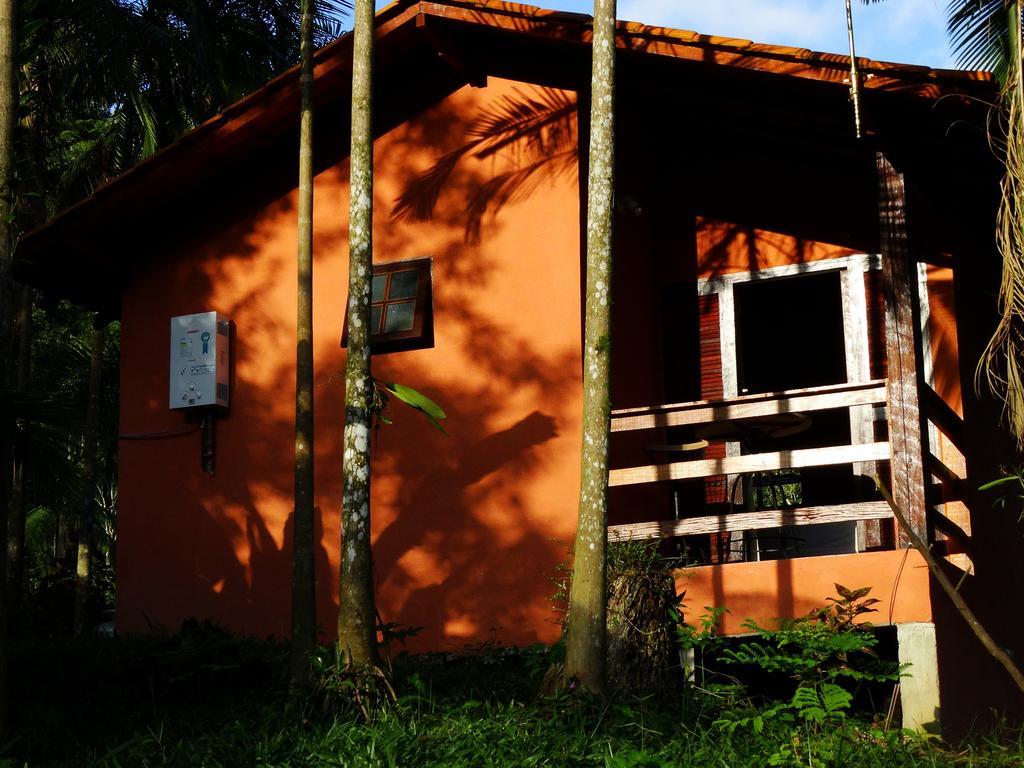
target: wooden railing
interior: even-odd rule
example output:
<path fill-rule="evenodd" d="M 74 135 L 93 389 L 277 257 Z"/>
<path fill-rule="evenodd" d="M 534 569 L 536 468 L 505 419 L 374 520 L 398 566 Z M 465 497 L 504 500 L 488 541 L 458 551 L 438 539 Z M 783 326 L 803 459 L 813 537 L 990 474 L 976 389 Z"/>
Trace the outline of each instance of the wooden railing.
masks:
<path fill-rule="evenodd" d="M 789 413 L 801 413 L 886 403 L 886 386 L 883 380 L 744 396 L 718 401 L 703 401 L 612 411 L 611 432 L 703 425 L 715 422 L 740 420 Z M 793 450 L 764 452 L 710 459 L 702 458 L 616 469 L 609 471 L 610 487 L 777 470 L 887 460 L 891 457 L 889 442 L 873 442 Z M 755 511 L 739 511 L 718 515 L 610 526 L 609 536 L 613 541 L 753 530 L 786 526 L 892 518 L 892 513 L 884 502 L 873 501 L 838 505 Z"/>
<path fill-rule="evenodd" d="M 803 525 L 892 518 L 892 514 L 886 502 L 864 502 L 841 505 L 807 507 L 749 512 L 736 512 L 725 515 L 713 515 L 673 520 L 609 526 L 609 539 L 615 541 L 662 538 L 726 532 L 740 532 L 794 525 Z"/>
<path fill-rule="evenodd" d="M 932 446 L 924 458 L 926 477 L 938 479 L 939 485 L 934 488 L 927 515 L 930 530 L 940 532 L 947 540 L 947 552 L 955 551 L 970 554 L 972 550 L 971 536 L 934 505 L 963 500 L 965 479 L 952 469 L 934 452 L 937 446 Z M 926 420 L 935 427 L 962 456 L 966 456 L 963 420 L 931 386 L 926 385 L 921 388 L 921 410 Z"/>

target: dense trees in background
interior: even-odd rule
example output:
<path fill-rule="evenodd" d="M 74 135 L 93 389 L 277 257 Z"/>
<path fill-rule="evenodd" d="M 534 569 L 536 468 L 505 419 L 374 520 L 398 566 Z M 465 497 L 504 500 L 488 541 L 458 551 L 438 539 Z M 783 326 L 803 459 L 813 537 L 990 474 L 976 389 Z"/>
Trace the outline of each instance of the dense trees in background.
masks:
<path fill-rule="evenodd" d="M 9 373 L 0 383 L 0 527 L 7 535 L 0 559 L 7 589 L 0 591 L 0 646 L 0 686 L 8 629 L 26 629 L 22 618 L 35 622 L 34 632 L 63 633 L 70 629 L 76 569 L 81 575 L 76 623 L 83 632 L 96 617 L 84 609 L 105 591 L 114 554 L 114 518 L 116 514 L 117 325 L 104 335 L 93 327 L 110 321 L 78 308 L 41 300 L 11 280 L 10 267 L 19 234 L 28 231 L 278 74 L 299 59 L 300 0 L 31 0 L 18 4 L 0 1 L 0 354 Z M 325 1 L 312 33 L 315 44 L 339 35 L 343 2 Z M 20 617 L 19 607 L 26 592 L 34 594 L 32 617 Z"/>

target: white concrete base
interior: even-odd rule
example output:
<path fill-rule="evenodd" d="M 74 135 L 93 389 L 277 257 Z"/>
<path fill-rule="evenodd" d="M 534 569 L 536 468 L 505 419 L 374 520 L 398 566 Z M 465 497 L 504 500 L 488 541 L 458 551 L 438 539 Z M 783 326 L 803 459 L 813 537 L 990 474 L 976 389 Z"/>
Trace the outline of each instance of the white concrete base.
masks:
<path fill-rule="evenodd" d="M 938 670 L 935 629 L 934 623 L 897 623 L 898 656 L 900 664 L 910 664 L 901 679 L 900 700 L 903 716 L 903 728 L 935 733 L 939 731 L 940 706 Z"/>

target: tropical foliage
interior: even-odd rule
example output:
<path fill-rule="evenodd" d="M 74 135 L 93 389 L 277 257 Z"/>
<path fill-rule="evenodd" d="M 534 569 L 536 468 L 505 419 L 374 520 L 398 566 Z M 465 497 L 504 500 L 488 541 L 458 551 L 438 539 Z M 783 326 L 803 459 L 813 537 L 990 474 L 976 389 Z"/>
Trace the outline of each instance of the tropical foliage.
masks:
<path fill-rule="evenodd" d="M 19 43 L 16 160 L 13 188 L 15 234 L 33 228 L 104 181 L 134 165 L 296 61 L 299 53 L 299 0 L 133 2 L 129 0 L 32 0 L 19 6 L 17 37 Z M 92 314 L 66 304 L 41 303 L 33 309 L 29 385 L 0 391 L 0 417 L 5 435 L 19 434 L 26 451 L 25 588 L 33 590 L 34 620 L 58 631 L 70 606 L 66 595 L 85 497 L 94 497 L 100 535 L 96 552 L 102 564 L 112 563 L 115 556 L 117 393 L 117 328 L 108 333 L 102 377 L 100 472 L 88 488 L 83 481 L 85 409 L 92 326 Z M 343 0 L 322 0 L 313 38 L 321 44 L 339 34 Z M 96 585 L 110 584 L 102 567 Z"/>
<path fill-rule="evenodd" d="M 16 703 L 22 737 L 15 746 L 15 757 L 32 765 L 71 766 L 440 766 L 545 766 L 743 768 L 814 766 L 1016 768 L 1024 759 L 1024 734 L 1008 728 L 950 747 L 870 720 L 830 689 L 804 692 L 796 703 L 799 722 L 758 715 L 779 703 L 779 698 L 743 711 L 738 700 L 706 687 L 693 685 L 684 699 L 666 703 L 653 698 L 625 699 L 611 703 L 588 697 L 557 695 L 536 697 L 536 687 L 551 658 L 546 648 L 507 649 L 483 645 L 460 656 L 444 654 L 397 658 L 394 668 L 395 703 L 380 707 L 374 718 L 367 718 L 354 707 L 311 717 L 288 698 L 286 650 L 265 641 L 238 639 L 212 626 L 193 624 L 180 635 L 84 642 L 69 647 L 42 644 L 17 659 Z M 713 726 L 728 711 L 750 717 L 749 724 Z"/>

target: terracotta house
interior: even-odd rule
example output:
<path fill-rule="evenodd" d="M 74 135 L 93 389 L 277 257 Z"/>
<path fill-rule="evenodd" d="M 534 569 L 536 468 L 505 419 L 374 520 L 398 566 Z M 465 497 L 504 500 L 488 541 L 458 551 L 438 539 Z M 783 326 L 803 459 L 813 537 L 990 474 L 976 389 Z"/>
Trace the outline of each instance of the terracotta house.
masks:
<path fill-rule="evenodd" d="M 1019 630 L 997 600 L 1017 583 L 1004 566 L 1019 559 L 1019 537 L 971 490 L 993 475 L 1000 448 L 997 410 L 966 385 L 993 321 L 999 261 L 992 240 L 998 172 L 981 130 L 998 85 L 987 75 L 861 60 L 865 138 L 853 136 L 848 57 L 623 22 L 619 29 L 611 537 L 664 536 L 695 565 L 678 577 L 692 616 L 706 606 L 726 606 L 722 631 L 739 632 L 742 619 L 798 616 L 834 593 L 834 585 L 869 586 L 882 602 L 874 623 L 896 625 L 903 658 L 921 672 L 903 684 L 911 722 L 934 721 L 939 703 L 973 713 L 1000 699 L 1003 683 L 935 588 L 918 556 L 908 553 L 869 477 L 880 475 L 1005 642 L 1020 642 Z M 398 407 L 373 448 L 373 533 L 379 606 L 383 619 L 421 627 L 410 650 L 458 648 L 485 640 L 518 645 L 557 639 L 551 579 L 573 540 L 579 475 L 582 263 L 589 73 L 589 17 L 500 2 L 400 2 L 378 13 L 375 260 L 376 376 L 419 388 L 445 407 L 448 437 Z M 130 632 L 201 616 L 248 634 L 285 635 L 289 627 L 293 420 L 298 76 L 293 69 L 23 239 L 21 278 L 121 320 L 121 432 L 180 432 L 188 417 L 168 407 L 168 321 L 175 316 L 215 310 L 232 322 L 230 406 L 216 418 L 216 474 L 203 472 L 197 433 L 121 443 L 117 629 Z M 352 39 L 346 36 L 317 53 L 315 324 L 320 621 L 329 631 L 336 611 L 346 288 L 348 101 Z M 983 692 L 966 683 L 991 675 Z"/>

